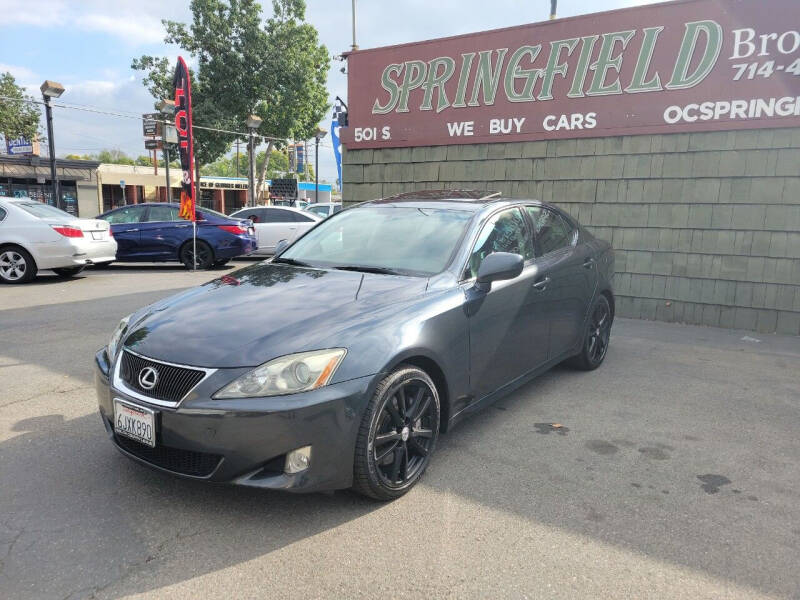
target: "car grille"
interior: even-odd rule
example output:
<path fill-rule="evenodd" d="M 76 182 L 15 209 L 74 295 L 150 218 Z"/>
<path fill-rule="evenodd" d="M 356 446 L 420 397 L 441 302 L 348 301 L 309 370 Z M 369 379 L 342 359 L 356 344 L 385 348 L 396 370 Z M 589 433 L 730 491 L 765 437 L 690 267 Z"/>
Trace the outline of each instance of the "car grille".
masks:
<path fill-rule="evenodd" d="M 144 358 L 124 350 L 122 355 L 120 365 L 120 377 L 127 386 L 145 396 L 164 401 L 177 403 L 204 378 L 205 372 L 200 370 L 170 365 Z M 139 374 L 145 367 L 150 367 L 156 370 L 158 374 L 156 385 L 151 389 L 146 389 L 139 383 Z"/>
<path fill-rule="evenodd" d="M 167 470 L 180 474 L 198 477 L 206 477 L 212 474 L 223 457 L 220 455 L 186 450 L 162 445 L 157 445 L 154 449 L 131 439 L 114 434 L 114 439 L 117 445 L 126 451 L 147 462 Z"/>

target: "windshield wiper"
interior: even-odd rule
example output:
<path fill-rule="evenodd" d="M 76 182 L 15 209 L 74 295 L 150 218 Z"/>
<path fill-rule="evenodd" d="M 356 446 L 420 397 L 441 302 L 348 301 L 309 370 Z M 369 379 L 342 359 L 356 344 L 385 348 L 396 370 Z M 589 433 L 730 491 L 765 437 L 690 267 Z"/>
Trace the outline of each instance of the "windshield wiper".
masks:
<path fill-rule="evenodd" d="M 308 263 L 291 258 L 283 258 L 279 257 L 273 259 L 271 263 L 276 263 L 287 264 L 295 266 L 308 267 L 312 267 L 312 265 Z"/>
<path fill-rule="evenodd" d="M 362 272 L 393 275 L 401 275 L 402 273 L 392 269 L 381 267 L 358 265 L 340 265 L 332 267 L 337 270 L 341 270 Z"/>

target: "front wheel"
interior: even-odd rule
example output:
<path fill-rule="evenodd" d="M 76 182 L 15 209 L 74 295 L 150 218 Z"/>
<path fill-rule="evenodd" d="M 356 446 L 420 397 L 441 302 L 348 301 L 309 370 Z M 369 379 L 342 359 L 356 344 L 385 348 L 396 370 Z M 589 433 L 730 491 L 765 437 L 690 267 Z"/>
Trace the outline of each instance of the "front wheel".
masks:
<path fill-rule="evenodd" d="M 601 294 L 594 303 L 591 314 L 588 320 L 587 327 L 585 332 L 583 345 L 580 353 L 571 359 L 571 364 L 582 370 L 594 370 L 602 364 L 608 349 L 613 316 L 608 298 Z"/>
<path fill-rule="evenodd" d="M 77 275 L 82 272 L 85 268 L 85 266 L 75 266 L 77 267 L 56 268 L 52 270 L 60 277 L 65 278 L 70 278 Z"/>
<path fill-rule="evenodd" d="M 214 263 L 214 256 L 212 248 L 206 242 L 201 240 L 197 240 L 196 245 L 197 262 L 196 269 L 208 269 L 212 267 Z M 181 261 L 187 269 L 191 270 L 195 268 L 194 242 L 189 241 L 181 248 L 180 257 Z"/>
<path fill-rule="evenodd" d="M 435 384 L 425 372 L 413 366 L 402 365 L 381 381 L 368 405 L 357 438 L 354 465 L 354 491 L 378 500 L 391 500 L 401 496 L 418 482 L 428 465 L 438 437 L 440 416 L 440 401 Z"/>

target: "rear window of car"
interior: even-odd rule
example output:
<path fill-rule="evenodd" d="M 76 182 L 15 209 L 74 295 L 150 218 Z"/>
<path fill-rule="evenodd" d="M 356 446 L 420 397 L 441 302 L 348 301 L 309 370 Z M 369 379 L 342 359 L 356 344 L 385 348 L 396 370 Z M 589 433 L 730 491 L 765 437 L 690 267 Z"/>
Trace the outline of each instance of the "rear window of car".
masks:
<path fill-rule="evenodd" d="M 17 202 L 16 205 L 37 218 L 57 218 L 73 220 L 75 217 L 64 211 L 43 203 L 33 201 L 31 202 Z"/>
<path fill-rule="evenodd" d="M 273 223 L 278 222 L 295 222 L 293 211 L 284 210 L 277 208 L 266 208 L 265 211 L 264 221 Z"/>

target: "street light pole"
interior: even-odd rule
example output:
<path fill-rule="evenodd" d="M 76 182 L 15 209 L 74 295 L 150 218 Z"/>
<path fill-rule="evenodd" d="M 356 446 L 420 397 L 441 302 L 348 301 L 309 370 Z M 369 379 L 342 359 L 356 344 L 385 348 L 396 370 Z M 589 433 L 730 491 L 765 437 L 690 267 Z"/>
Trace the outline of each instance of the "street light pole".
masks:
<path fill-rule="evenodd" d="M 552 20 L 556 19 L 557 15 L 557 0 L 551 0 L 550 20 Z"/>
<path fill-rule="evenodd" d="M 318 194 L 319 190 L 319 176 L 318 167 L 319 145 L 320 140 L 326 135 L 327 131 L 318 127 L 315 137 L 315 200 L 314 198 L 315 204 L 319 202 Z"/>
<path fill-rule="evenodd" d="M 56 161 L 53 129 L 52 110 L 50 99 L 60 97 L 64 91 L 63 85 L 53 81 L 47 80 L 40 86 L 45 106 L 50 162 L 52 194 L 52 199 L 56 208 L 62 208 L 60 188 L 56 166 Z"/>
<path fill-rule="evenodd" d="M 255 131 L 262 124 L 262 119 L 256 115 L 251 114 L 247 120 L 247 125 L 249 129 L 249 138 L 248 151 L 249 155 L 248 192 L 248 206 L 256 206 L 255 191 Z"/>
<path fill-rule="evenodd" d="M 162 127 L 162 153 L 164 158 L 165 164 L 166 190 L 166 202 L 172 202 L 170 175 L 170 161 L 167 134 L 169 125 L 165 123 Z M 160 112 L 171 117 L 170 121 L 174 121 L 175 103 L 173 100 L 163 99 L 158 105 Z"/>

